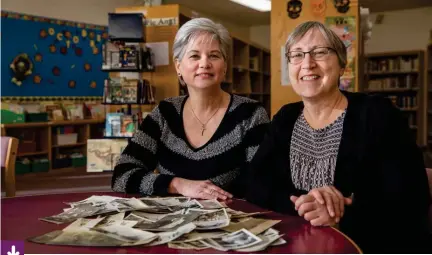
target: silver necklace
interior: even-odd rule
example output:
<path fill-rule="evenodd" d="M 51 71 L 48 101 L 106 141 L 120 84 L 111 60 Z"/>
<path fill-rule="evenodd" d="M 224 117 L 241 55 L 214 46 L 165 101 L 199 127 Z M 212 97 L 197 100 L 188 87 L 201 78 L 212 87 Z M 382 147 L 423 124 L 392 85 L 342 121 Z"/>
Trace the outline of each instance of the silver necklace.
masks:
<path fill-rule="evenodd" d="M 221 100 L 220 99 L 217 109 L 215 111 L 208 120 L 204 123 L 198 118 L 194 111 L 192 107 L 192 105 L 190 105 L 191 110 L 195 118 L 200 122 L 201 126 L 201 135 L 203 136 L 205 129 L 206 131 L 206 126 L 209 121 L 213 118 L 218 111 L 221 103 L 223 101 Z"/>

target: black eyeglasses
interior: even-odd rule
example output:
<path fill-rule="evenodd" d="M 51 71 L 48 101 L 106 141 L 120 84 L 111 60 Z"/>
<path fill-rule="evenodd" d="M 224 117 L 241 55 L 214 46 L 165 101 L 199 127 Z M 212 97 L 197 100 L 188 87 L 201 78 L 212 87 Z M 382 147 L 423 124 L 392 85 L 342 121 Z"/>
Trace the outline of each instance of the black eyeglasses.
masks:
<path fill-rule="evenodd" d="M 328 47 L 319 47 L 314 49 L 307 52 L 297 51 L 291 51 L 285 54 L 288 59 L 289 63 L 293 64 L 297 64 L 302 62 L 305 57 L 307 53 L 315 60 L 325 60 L 330 53 L 332 51 L 336 51 L 332 48 Z"/>

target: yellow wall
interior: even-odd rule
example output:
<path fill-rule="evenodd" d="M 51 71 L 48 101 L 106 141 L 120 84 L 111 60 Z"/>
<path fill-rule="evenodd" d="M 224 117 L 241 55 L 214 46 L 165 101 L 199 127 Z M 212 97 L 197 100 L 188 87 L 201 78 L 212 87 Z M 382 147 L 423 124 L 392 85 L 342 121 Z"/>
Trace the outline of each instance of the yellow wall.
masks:
<path fill-rule="evenodd" d="M 326 8 L 324 14 L 320 17 L 314 15 L 311 9 L 312 0 L 302 0 L 303 5 L 301 15 L 296 19 L 292 19 L 288 17 L 287 8 L 287 4 L 288 0 L 272 0 L 271 23 L 271 90 L 271 114 L 273 115 L 284 105 L 288 103 L 299 101 L 300 97 L 294 92 L 291 86 L 281 86 L 281 47 L 284 45 L 289 34 L 298 25 L 306 21 L 313 20 L 324 22 L 326 16 L 354 16 L 359 17 L 359 13 L 358 0 L 351 0 L 350 8 L 348 12 L 344 14 L 338 13 L 333 4 L 333 0 L 326 0 Z M 356 36 L 357 45 L 359 45 L 359 29 L 360 21 L 358 17 L 356 27 L 357 31 Z M 355 74 L 358 74 L 359 66 L 358 58 L 359 54 L 356 54 Z M 355 90 L 358 91 L 358 79 L 359 75 L 356 76 Z M 359 47 L 356 47 L 358 53 Z"/>

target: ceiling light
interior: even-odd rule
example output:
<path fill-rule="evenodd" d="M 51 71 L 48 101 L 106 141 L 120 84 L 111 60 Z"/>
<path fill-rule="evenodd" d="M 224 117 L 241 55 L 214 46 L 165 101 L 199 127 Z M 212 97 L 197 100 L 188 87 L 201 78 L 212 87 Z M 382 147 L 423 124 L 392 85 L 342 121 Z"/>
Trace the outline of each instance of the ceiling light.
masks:
<path fill-rule="evenodd" d="M 229 0 L 231 1 L 247 7 L 263 12 L 266 12 L 271 10 L 271 1 L 269 0 Z"/>

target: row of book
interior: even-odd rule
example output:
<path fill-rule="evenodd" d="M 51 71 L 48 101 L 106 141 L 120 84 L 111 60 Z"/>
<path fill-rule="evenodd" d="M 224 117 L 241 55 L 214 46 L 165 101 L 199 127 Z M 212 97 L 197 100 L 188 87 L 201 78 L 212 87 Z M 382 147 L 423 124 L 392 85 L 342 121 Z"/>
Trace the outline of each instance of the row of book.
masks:
<path fill-rule="evenodd" d="M 394 96 L 389 96 L 389 97 L 393 103 L 394 104 L 398 107 L 402 109 L 409 109 L 416 108 L 417 106 L 417 97 L 415 96 L 398 96 L 392 95 Z"/>
<path fill-rule="evenodd" d="M 155 104 L 154 90 L 149 81 L 144 79 L 142 80 L 135 79 L 117 78 L 110 78 L 105 80 L 104 90 L 103 97 L 103 102 L 108 104 L 113 103 L 147 104 Z"/>
<path fill-rule="evenodd" d="M 368 80 L 368 88 L 371 90 L 389 89 L 392 88 L 405 88 L 409 89 L 412 88 L 417 87 L 417 81 L 416 76 L 410 75 L 402 75 L 404 76 L 379 79 Z"/>
<path fill-rule="evenodd" d="M 108 42 L 102 45 L 102 54 L 103 60 L 102 69 L 104 70 L 131 69 L 139 71 L 150 71 L 150 72 L 155 70 L 154 55 L 150 48 L 145 46 L 141 47 L 139 43 L 112 42 Z"/>
<path fill-rule="evenodd" d="M 369 59 L 367 63 L 367 70 L 370 72 L 392 72 L 417 71 L 419 68 L 419 59 L 416 57 L 408 57 L 410 58 L 404 57 L 395 57 L 397 58 L 377 59 Z"/>
<path fill-rule="evenodd" d="M 135 132 L 144 118 L 148 115 L 148 112 L 140 112 L 130 115 L 128 115 L 123 112 L 116 112 L 114 113 L 107 113 L 105 123 L 105 137 L 132 137 Z"/>

